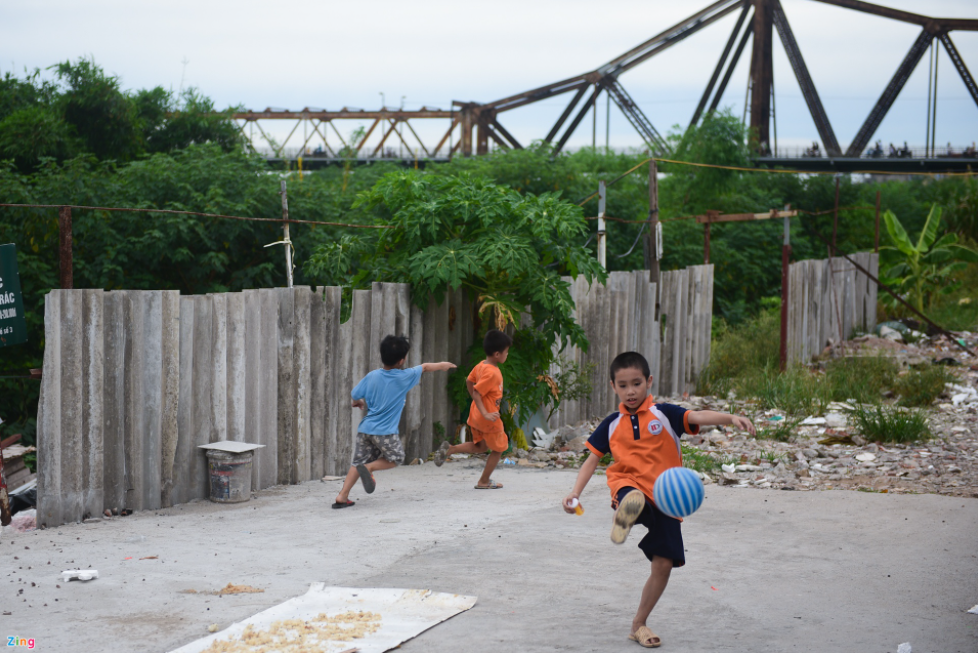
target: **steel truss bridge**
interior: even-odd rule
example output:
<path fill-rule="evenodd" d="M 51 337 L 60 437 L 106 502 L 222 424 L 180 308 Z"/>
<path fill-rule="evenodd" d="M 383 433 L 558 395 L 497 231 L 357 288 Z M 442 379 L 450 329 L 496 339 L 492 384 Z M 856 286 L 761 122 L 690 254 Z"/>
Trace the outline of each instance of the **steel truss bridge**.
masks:
<path fill-rule="evenodd" d="M 731 14 L 738 18 L 689 123 L 696 126 L 703 116 L 717 109 L 737 64 L 749 45 L 751 53 L 748 90 L 749 124 L 759 143 L 756 164 L 817 170 L 948 171 L 975 169 L 978 159 L 973 147 L 951 152 L 932 143 L 936 126 L 937 52 L 942 45 L 973 100 L 978 107 L 978 86 L 951 38 L 951 31 L 978 31 L 977 19 L 935 18 L 855 0 L 811 0 L 918 26 L 922 29 L 848 147 L 843 151 L 819 96 L 780 0 L 719 0 L 592 71 L 491 102 L 454 102 L 449 110 L 426 108 L 407 110 L 382 107 L 378 110 L 341 109 L 334 111 L 306 108 L 300 111 L 274 110 L 236 112 L 232 115 L 251 148 L 264 150 L 271 162 L 290 160 L 311 167 L 346 161 L 365 162 L 382 159 L 398 159 L 409 162 L 486 154 L 491 148 L 519 149 L 524 146 L 502 125 L 503 113 L 557 96 L 570 96 L 565 109 L 542 137 L 559 154 L 603 92 L 614 103 L 643 140 L 650 154 L 668 156 L 670 146 L 622 84 L 623 74 Z M 817 130 L 821 147 L 795 156 L 772 156 L 770 150 L 773 86 L 772 52 L 776 30 Z M 926 147 L 917 151 L 885 152 L 867 149 L 878 127 L 928 50 L 931 54 Z M 422 142 L 411 122 L 435 119 L 447 124 L 442 137 L 433 145 Z M 261 123 L 273 120 L 295 121 L 289 136 L 280 145 L 268 136 Z M 369 126 L 354 139 L 344 138 L 336 125 L 339 121 L 368 121 Z M 336 136 L 330 143 L 329 130 Z"/>

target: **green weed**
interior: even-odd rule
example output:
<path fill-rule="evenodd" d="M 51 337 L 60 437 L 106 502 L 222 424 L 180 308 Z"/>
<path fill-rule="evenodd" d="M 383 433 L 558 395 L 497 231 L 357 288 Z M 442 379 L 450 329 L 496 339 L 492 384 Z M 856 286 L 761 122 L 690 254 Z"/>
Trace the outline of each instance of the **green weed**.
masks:
<path fill-rule="evenodd" d="M 849 412 L 851 422 L 868 441 L 899 443 L 921 442 L 929 439 L 931 434 L 926 417 L 922 411 L 886 407 L 879 405 L 869 408 L 858 406 Z"/>
<path fill-rule="evenodd" d="M 735 460 L 730 457 L 719 456 L 715 454 L 704 452 L 697 448 L 682 442 L 681 443 L 681 448 L 684 467 L 704 473 L 719 470 L 722 464 L 727 464 Z"/>
<path fill-rule="evenodd" d="M 772 423 L 772 427 L 758 429 L 756 439 L 774 440 L 780 442 L 790 442 L 794 436 L 795 430 L 800 420 L 794 419 L 784 419 Z"/>
<path fill-rule="evenodd" d="M 939 365 L 928 365 L 919 369 L 913 369 L 896 380 L 893 389 L 900 397 L 899 403 L 903 406 L 921 407 L 930 405 L 944 392 L 946 383 L 957 382 L 957 378 L 947 367 Z"/>
<path fill-rule="evenodd" d="M 827 363 L 824 378 L 824 396 L 827 401 L 844 401 L 853 400 L 860 403 L 880 403 L 882 391 L 892 386 L 896 379 L 899 369 L 896 363 L 890 359 L 882 357 L 858 357 L 832 360 Z"/>

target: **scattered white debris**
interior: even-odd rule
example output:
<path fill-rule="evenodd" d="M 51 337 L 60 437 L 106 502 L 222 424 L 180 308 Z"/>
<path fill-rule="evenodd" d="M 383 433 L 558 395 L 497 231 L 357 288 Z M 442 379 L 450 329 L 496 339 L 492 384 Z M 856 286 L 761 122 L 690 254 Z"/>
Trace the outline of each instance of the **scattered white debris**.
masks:
<path fill-rule="evenodd" d="M 74 570 L 66 570 L 61 572 L 62 577 L 65 582 L 72 580 L 88 581 L 99 577 L 99 571 L 92 569 L 87 569 L 85 570 L 78 569 Z"/>
<path fill-rule="evenodd" d="M 826 424 L 826 418 L 822 417 L 809 417 L 801 422 L 801 425 L 806 426 L 815 426 L 822 425 Z"/>
<path fill-rule="evenodd" d="M 912 653 L 911 643 L 902 643 L 898 646 L 897 653 Z"/>
<path fill-rule="evenodd" d="M 978 615 L 978 605 L 975 605 L 974 607 L 969 610 L 968 609 L 968 613 Z"/>
<path fill-rule="evenodd" d="M 875 454 L 867 452 L 861 453 L 855 456 L 856 460 L 863 462 L 869 462 L 875 460 L 876 458 Z"/>

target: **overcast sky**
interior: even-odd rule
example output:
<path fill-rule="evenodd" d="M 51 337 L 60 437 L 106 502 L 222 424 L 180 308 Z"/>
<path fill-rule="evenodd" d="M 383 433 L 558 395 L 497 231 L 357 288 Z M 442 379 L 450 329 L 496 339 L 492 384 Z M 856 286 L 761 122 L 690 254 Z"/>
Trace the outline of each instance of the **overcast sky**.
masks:
<path fill-rule="evenodd" d="M 379 108 L 383 91 L 388 106 L 429 107 L 449 108 L 452 100 L 490 101 L 594 69 L 707 5 L 709 0 L 497 0 L 487 3 L 428 0 L 293 1 L 288 3 L 204 0 L 86 0 L 5 1 L 0 6 L 0 69 L 5 72 L 47 67 L 59 61 L 90 55 L 128 89 L 196 86 L 222 107 L 239 104 L 249 108 Z M 781 0 L 840 143 L 849 143 L 918 34 L 920 27 L 806 0 Z M 622 76 L 621 81 L 660 132 L 688 122 L 735 22 L 736 12 Z M 940 56 L 937 142 L 963 145 L 978 140 L 978 110 L 944 51 Z M 779 40 L 775 38 L 774 62 L 778 137 L 782 147 L 807 143 L 818 137 Z M 928 63 L 926 55 L 874 137 L 890 142 L 924 145 Z M 569 94 L 500 116 L 503 123 L 523 143 L 543 137 L 570 98 Z M 973 0 L 879 0 L 886 6 L 937 16 L 978 18 L 978 3 Z M 749 61 L 748 48 L 721 102 L 742 116 Z M 640 139 L 612 104 L 609 141 L 612 147 L 638 146 Z M 953 32 L 951 36 L 972 72 L 978 75 L 978 33 Z M 570 146 L 591 144 L 591 116 L 576 131 Z M 598 142 L 604 145 L 605 105 L 603 96 L 598 107 Z M 438 129 L 437 125 L 418 127 L 426 141 Z"/>

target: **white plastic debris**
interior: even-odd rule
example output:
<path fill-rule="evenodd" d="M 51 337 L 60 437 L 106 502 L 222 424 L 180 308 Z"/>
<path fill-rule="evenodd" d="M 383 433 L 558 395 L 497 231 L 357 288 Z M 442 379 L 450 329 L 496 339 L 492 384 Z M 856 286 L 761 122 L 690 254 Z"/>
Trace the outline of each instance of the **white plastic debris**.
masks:
<path fill-rule="evenodd" d="M 898 646 L 897 653 L 912 653 L 911 643 L 902 643 Z"/>
<path fill-rule="evenodd" d="M 737 467 L 733 464 L 722 464 L 721 467 L 722 471 L 725 472 L 730 473 L 734 473 Z"/>
<path fill-rule="evenodd" d="M 968 613 L 978 615 L 978 605 L 976 605 L 968 611 Z"/>
<path fill-rule="evenodd" d="M 801 425 L 813 426 L 826 424 L 826 419 L 822 417 L 809 417 L 801 422 Z"/>
<path fill-rule="evenodd" d="M 83 570 L 79 569 L 67 570 L 61 572 L 63 581 L 77 580 L 88 581 L 99 577 L 99 571 L 92 569 Z"/>
<path fill-rule="evenodd" d="M 856 460 L 863 462 L 869 462 L 875 460 L 876 458 L 875 454 L 867 452 L 861 453 L 855 456 Z"/>

